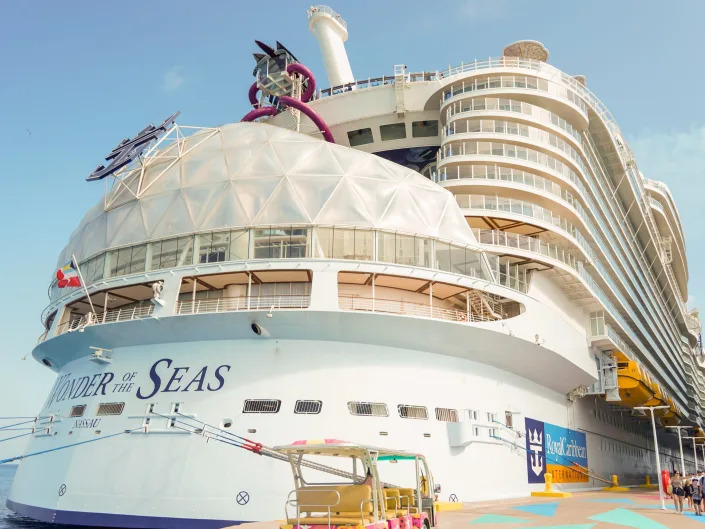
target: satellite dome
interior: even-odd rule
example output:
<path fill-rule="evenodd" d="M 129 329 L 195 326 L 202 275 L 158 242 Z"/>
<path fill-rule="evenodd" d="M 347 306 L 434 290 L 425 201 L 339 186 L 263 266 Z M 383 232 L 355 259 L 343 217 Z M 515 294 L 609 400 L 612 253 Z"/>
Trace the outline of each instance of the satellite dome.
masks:
<path fill-rule="evenodd" d="M 143 171 L 138 169 L 127 175 L 117 187 L 86 214 L 71 237 L 58 262 L 65 263 L 72 254 L 80 261 L 107 249 L 185 234 L 242 227 L 301 225 L 349 226 L 434 237 L 468 245 L 476 245 L 476 240 L 452 194 L 416 172 L 372 154 L 333 144 L 297 132 L 259 123 L 236 123 L 201 131 L 168 146 L 147 161 Z"/>

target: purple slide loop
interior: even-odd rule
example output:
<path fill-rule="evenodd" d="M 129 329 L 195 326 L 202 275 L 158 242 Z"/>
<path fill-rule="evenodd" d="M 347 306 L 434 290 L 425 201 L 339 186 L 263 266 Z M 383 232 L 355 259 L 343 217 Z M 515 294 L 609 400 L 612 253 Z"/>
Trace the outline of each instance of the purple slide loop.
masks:
<path fill-rule="evenodd" d="M 331 132 L 327 125 L 319 115 L 303 102 L 297 99 L 287 96 L 281 96 L 279 99 L 283 105 L 292 107 L 300 111 L 310 119 L 318 128 L 321 132 L 325 140 L 331 143 L 336 143 Z"/>
<path fill-rule="evenodd" d="M 250 122 L 261 117 L 266 116 L 275 116 L 278 112 L 275 106 L 268 106 L 254 109 L 245 115 L 241 120 L 241 122 Z"/>
<path fill-rule="evenodd" d="M 301 101 L 307 103 L 313 95 L 315 91 L 316 85 L 315 77 L 311 71 L 303 65 L 299 63 L 291 63 L 286 68 L 286 72 L 291 75 L 293 73 L 298 73 L 308 80 L 308 86 L 301 96 Z"/>
<path fill-rule="evenodd" d="M 248 94 L 249 100 L 253 107 L 257 108 L 260 106 L 257 97 L 257 93 L 259 90 L 257 86 L 257 82 L 256 81 L 250 86 Z"/>

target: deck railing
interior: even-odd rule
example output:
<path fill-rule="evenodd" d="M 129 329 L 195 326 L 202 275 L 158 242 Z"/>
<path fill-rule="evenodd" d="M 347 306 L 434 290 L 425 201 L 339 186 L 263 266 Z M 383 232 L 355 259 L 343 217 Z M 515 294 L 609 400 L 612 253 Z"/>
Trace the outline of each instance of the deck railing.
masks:
<path fill-rule="evenodd" d="M 466 310 L 433 306 L 414 302 L 366 297 L 354 295 L 339 295 L 339 308 L 346 311 L 358 311 L 384 313 L 437 319 L 456 322 L 477 321 L 493 321 L 497 319 L 488 309 L 496 309 L 495 314 L 501 312 L 499 306 L 493 307 L 494 302 L 489 300 L 487 308 L 484 304 L 475 305 L 480 309 Z"/>
<path fill-rule="evenodd" d="M 239 311 L 252 310 L 271 310 L 294 309 L 303 309 L 308 308 L 310 301 L 310 295 L 278 295 L 276 296 L 257 296 L 227 297 L 208 299 L 184 300 L 178 301 L 176 305 L 176 314 L 194 314 Z"/>
<path fill-rule="evenodd" d="M 151 316 L 155 306 L 150 303 L 145 305 L 128 308 L 120 308 L 108 310 L 94 315 L 90 313 L 80 316 L 73 316 L 68 321 L 57 326 L 56 335 L 59 335 L 84 328 L 88 326 L 95 325 L 140 319 Z"/>

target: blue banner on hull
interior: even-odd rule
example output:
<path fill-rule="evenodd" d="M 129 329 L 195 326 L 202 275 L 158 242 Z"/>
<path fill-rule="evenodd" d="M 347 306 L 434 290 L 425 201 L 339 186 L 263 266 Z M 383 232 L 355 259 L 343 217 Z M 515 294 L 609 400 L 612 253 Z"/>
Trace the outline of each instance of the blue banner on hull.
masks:
<path fill-rule="evenodd" d="M 527 417 L 525 420 L 526 432 L 527 470 L 529 483 L 543 483 L 545 472 L 551 472 L 554 483 L 579 482 L 585 482 L 589 479 L 584 472 L 588 465 L 586 437 L 584 433 L 536 420 Z"/>

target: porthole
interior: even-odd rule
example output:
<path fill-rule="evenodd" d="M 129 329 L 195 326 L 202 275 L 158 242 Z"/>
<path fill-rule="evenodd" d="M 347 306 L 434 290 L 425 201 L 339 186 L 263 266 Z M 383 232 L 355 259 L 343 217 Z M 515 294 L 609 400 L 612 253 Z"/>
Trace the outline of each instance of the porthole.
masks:
<path fill-rule="evenodd" d="M 221 428 L 229 428 L 231 427 L 233 423 L 232 419 L 228 418 L 226 418 L 221 421 Z"/>

